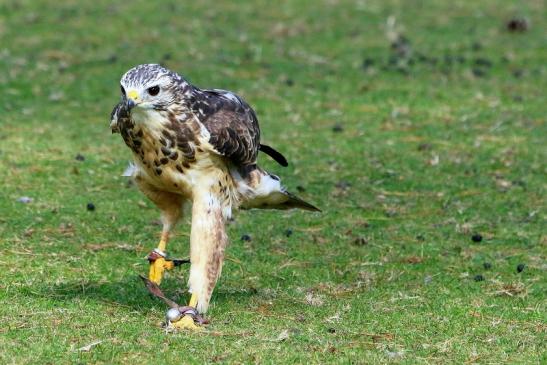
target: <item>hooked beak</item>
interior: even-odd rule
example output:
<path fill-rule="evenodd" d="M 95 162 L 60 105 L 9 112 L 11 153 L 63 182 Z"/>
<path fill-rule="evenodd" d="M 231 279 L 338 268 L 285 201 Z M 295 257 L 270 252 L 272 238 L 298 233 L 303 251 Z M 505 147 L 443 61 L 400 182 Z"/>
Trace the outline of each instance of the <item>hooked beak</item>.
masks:
<path fill-rule="evenodd" d="M 131 90 L 127 93 L 126 102 L 125 100 L 126 104 L 127 110 L 131 110 L 132 108 L 136 106 L 139 101 L 139 99 L 138 94 L 136 90 Z"/>
<path fill-rule="evenodd" d="M 128 111 L 132 109 L 134 106 L 135 108 L 136 103 L 131 99 L 127 98 L 125 102 L 126 106 Z"/>

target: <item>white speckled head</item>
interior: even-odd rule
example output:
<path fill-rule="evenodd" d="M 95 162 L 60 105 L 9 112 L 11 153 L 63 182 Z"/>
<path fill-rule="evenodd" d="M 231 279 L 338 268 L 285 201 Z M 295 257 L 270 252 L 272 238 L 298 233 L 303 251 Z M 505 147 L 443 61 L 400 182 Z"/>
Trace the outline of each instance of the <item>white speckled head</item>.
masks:
<path fill-rule="evenodd" d="M 129 109 L 136 107 L 143 109 L 149 109 L 164 110 L 174 103 L 181 102 L 181 97 L 189 84 L 182 76 L 157 64 L 142 64 L 132 68 L 124 74 L 120 81 L 121 87 L 122 99 L 127 101 Z"/>

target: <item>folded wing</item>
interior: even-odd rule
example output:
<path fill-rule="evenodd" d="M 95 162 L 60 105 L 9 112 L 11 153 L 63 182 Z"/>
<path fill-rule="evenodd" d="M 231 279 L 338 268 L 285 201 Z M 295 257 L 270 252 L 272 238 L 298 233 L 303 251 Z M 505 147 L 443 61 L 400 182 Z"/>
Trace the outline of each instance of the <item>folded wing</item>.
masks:
<path fill-rule="evenodd" d="M 240 171 L 244 175 L 256 168 L 256 162 L 260 144 L 260 131 L 257 118 L 253 109 L 237 95 L 227 91 L 216 89 L 212 90 L 197 90 L 191 102 L 193 112 L 210 133 L 210 143 L 217 153 L 229 159 Z"/>

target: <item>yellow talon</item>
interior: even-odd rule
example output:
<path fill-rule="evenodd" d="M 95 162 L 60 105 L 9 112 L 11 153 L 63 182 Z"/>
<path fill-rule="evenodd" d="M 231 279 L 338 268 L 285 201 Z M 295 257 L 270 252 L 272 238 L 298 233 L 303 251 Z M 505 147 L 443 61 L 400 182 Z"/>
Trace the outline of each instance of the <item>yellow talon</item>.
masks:
<path fill-rule="evenodd" d="M 166 260 L 162 257 L 158 257 L 150 265 L 149 275 L 149 279 L 158 285 L 160 285 L 164 271 L 169 270 L 175 267 L 174 262 L 170 260 Z"/>
<path fill-rule="evenodd" d="M 186 315 L 176 322 L 172 322 L 171 324 L 173 328 L 178 329 L 190 330 L 195 331 L 202 331 L 205 329 L 204 328 L 195 324 L 194 319 L 190 316 Z"/>
<path fill-rule="evenodd" d="M 150 264 L 149 277 L 150 280 L 158 285 L 160 285 L 162 278 L 164 270 L 167 268 L 167 263 L 171 263 L 172 265 L 172 262 L 166 262 L 164 258 L 159 258 Z"/>
<path fill-rule="evenodd" d="M 165 260 L 164 254 L 166 247 L 168 239 L 168 233 L 162 233 L 162 236 L 157 248 L 151 255 L 155 254 L 154 260 L 150 264 L 149 275 L 149 279 L 158 285 L 160 285 L 162 279 L 163 273 L 166 269 L 168 270 L 173 269 L 174 265 L 173 261 L 169 261 Z M 158 252 L 162 255 L 158 254 Z"/>
<path fill-rule="evenodd" d="M 176 329 L 182 329 L 196 331 L 203 331 L 204 329 L 203 327 L 195 324 L 194 318 L 188 315 L 184 315 L 180 320 L 171 323 L 172 327 Z M 195 308 L 197 304 L 197 296 L 196 294 L 192 294 L 191 298 L 188 305 Z"/>

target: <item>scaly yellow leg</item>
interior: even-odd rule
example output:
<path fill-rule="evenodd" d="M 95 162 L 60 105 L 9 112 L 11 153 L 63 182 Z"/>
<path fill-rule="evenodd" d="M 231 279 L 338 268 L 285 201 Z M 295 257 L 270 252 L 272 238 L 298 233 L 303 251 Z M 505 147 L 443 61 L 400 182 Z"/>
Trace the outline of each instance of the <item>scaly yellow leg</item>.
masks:
<path fill-rule="evenodd" d="M 194 309 L 197 305 L 197 296 L 196 294 L 192 294 L 189 302 L 188 306 L 194 307 Z"/>
<path fill-rule="evenodd" d="M 166 269 L 168 270 L 174 268 L 174 262 L 165 260 L 165 257 L 158 256 L 150 265 L 149 276 L 150 280 L 159 285 L 162 279 L 163 273 Z M 169 234 L 168 232 L 163 232 L 160 241 L 156 250 L 162 253 L 165 253 L 167 242 L 168 242 Z"/>
<path fill-rule="evenodd" d="M 195 319 L 188 315 L 186 315 L 176 322 L 172 323 L 172 326 L 177 329 L 182 329 L 196 331 L 202 331 L 204 328 L 195 324 L 194 320 Z M 195 308 L 197 304 L 198 299 L 196 294 L 192 294 L 188 305 L 193 307 Z"/>

